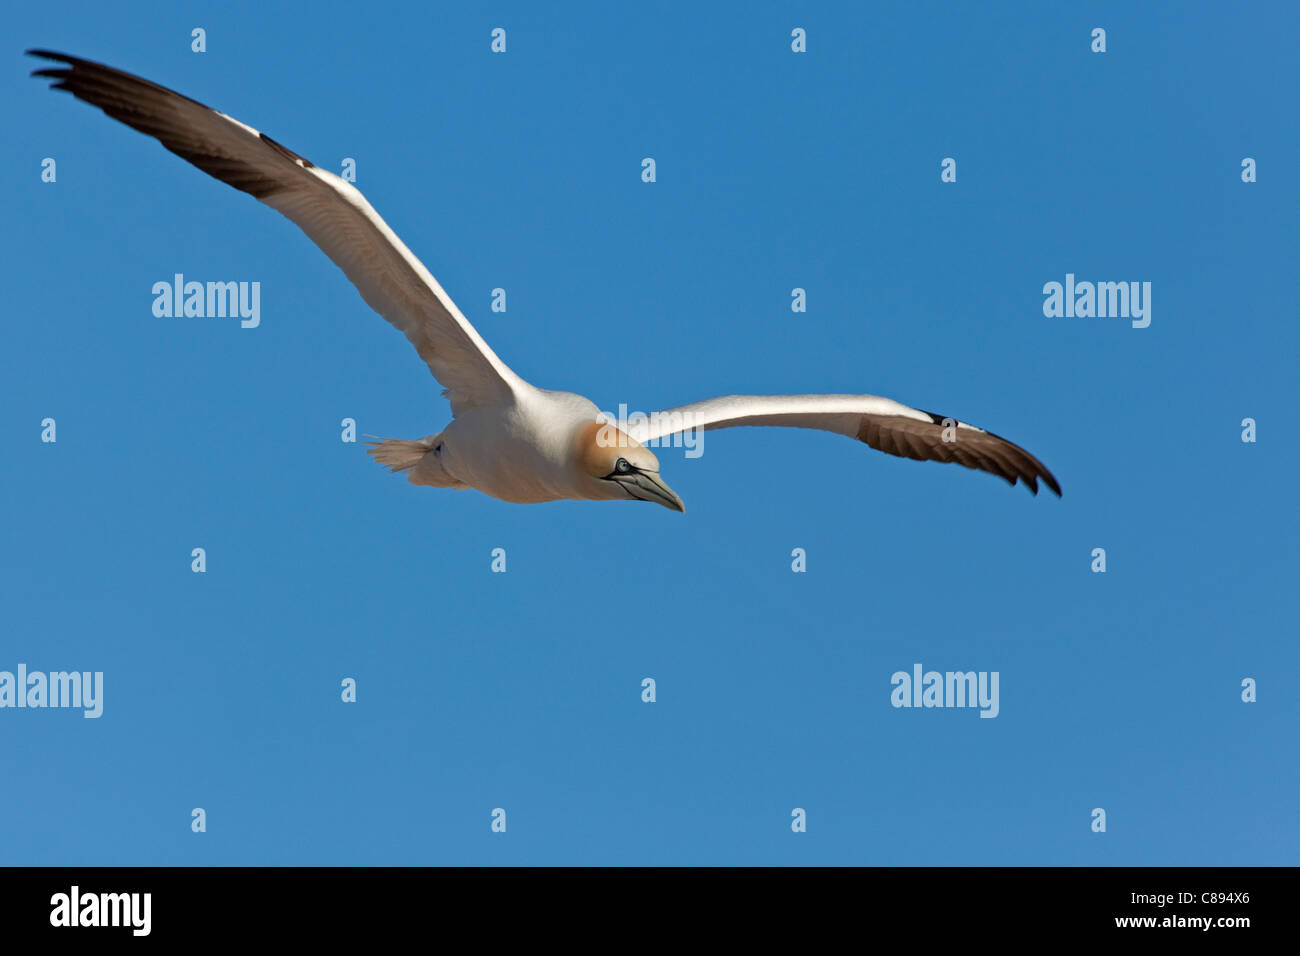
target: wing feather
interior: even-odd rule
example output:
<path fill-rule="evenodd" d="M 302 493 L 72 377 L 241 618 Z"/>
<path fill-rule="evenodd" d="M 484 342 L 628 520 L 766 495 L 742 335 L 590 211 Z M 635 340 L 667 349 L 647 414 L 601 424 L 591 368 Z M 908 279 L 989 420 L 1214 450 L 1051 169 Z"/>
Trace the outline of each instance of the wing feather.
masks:
<path fill-rule="evenodd" d="M 920 410 L 875 395 L 812 395 L 756 396 L 732 395 L 683 406 L 627 422 L 629 435 L 642 443 L 694 428 L 706 430 L 733 427 L 768 426 L 816 429 L 844 435 L 896 457 L 953 463 L 992 474 L 1014 485 L 1021 480 L 1036 496 L 1040 479 L 1059 497 L 1062 493 L 1058 481 L 1039 460 L 1020 447 L 992 433 L 949 417 Z"/>
<path fill-rule="evenodd" d="M 294 222 L 346 274 L 366 303 L 405 334 L 445 390 L 455 413 L 471 406 L 505 401 L 521 381 L 491 350 L 425 266 L 408 249 L 355 187 L 246 124 L 151 81 L 87 60 L 45 50 L 29 50 L 29 54 L 65 64 L 35 71 L 33 75 L 54 79 L 53 88 L 65 90 L 132 128 L 158 139 L 163 146 L 210 175 L 262 201 Z"/>

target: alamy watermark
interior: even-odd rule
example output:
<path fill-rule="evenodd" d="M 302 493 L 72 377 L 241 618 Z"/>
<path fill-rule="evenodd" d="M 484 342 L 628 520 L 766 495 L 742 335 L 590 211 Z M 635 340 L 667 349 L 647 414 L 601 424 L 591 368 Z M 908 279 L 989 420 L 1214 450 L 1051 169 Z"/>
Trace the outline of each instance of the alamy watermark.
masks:
<path fill-rule="evenodd" d="M 694 413 L 680 411 L 656 412 L 651 413 L 629 412 L 627 404 L 619 404 L 617 416 L 604 411 L 599 412 L 596 421 L 602 425 L 595 438 L 599 447 L 627 447 L 630 430 L 660 436 L 640 442 L 647 447 L 685 447 L 685 458 L 699 458 L 703 453 L 704 422 L 697 420 Z"/>
<path fill-rule="evenodd" d="M 153 313 L 156 317 L 241 318 L 241 328 L 256 328 L 260 323 L 260 281 L 205 282 L 185 281 L 183 274 L 177 272 L 171 282 L 161 281 L 153 283 L 152 292 L 154 296 Z"/>
<path fill-rule="evenodd" d="M 52 672 L 28 671 L 25 663 L 18 663 L 16 672 L 0 671 L 0 708 L 82 708 L 84 718 L 98 718 L 102 715 L 104 700 L 103 672 Z"/>
<path fill-rule="evenodd" d="M 1151 322 L 1152 282 L 1076 281 L 1074 273 L 1066 273 L 1065 282 L 1048 281 L 1041 289 L 1044 295 L 1043 314 L 1047 317 L 1065 317 L 1132 318 L 1132 328 L 1147 328 Z"/>
<path fill-rule="evenodd" d="M 78 885 L 71 885 L 69 893 L 56 893 L 51 898 L 50 925 L 56 927 L 130 927 L 134 936 L 148 936 L 151 931 L 151 892 L 105 893 L 82 892 Z"/>
<path fill-rule="evenodd" d="M 999 672 L 950 672 L 924 671 L 921 663 L 915 663 L 911 672 L 897 671 L 891 677 L 892 686 L 891 703 L 894 708 L 924 707 L 929 708 L 979 707 L 981 718 L 997 718 L 999 711 Z"/>

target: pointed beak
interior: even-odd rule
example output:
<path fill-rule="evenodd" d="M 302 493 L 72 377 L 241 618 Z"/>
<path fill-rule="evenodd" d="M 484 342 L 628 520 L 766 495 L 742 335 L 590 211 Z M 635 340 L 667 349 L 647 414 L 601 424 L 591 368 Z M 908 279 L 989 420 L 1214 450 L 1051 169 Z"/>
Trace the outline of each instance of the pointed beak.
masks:
<path fill-rule="evenodd" d="M 635 471 L 627 475 L 614 478 L 630 495 L 638 499 L 653 502 L 679 512 L 685 512 L 684 503 L 662 480 L 657 473 L 645 471 Z"/>

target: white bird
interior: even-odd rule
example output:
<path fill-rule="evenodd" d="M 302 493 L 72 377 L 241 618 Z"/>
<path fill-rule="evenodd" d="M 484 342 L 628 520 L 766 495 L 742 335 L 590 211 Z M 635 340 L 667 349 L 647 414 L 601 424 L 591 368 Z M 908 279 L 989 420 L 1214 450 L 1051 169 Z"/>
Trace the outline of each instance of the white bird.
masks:
<path fill-rule="evenodd" d="M 996 475 L 1013 485 L 1021 479 L 1035 495 L 1039 478 L 1059 496 L 1059 483 L 1037 459 L 1013 443 L 973 426 L 872 395 L 727 396 L 687 405 L 621 426 L 603 419 L 595 403 L 577 394 L 539 389 L 519 378 L 490 348 L 427 269 L 400 240 L 355 187 L 239 121 L 150 81 L 94 62 L 42 49 L 29 54 L 65 64 L 32 72 L 145 134 L 208 174 L 257 198 L 294 222 L 346 274 L 367 304 L 406 335 L 449 398 L 453 419 L 441 432 L 421 439 L 372 442 L 369 454 L 416 485 L 477 490 L 508 502 L 531 503 L 562 499 L 651 501 L 684 512 L 683 502 L 661 479 L 658 459 L 643 444 L 689 427 L 780 426 L 815 429 L 842 434 L 895 456 L 954 463 Z"/>

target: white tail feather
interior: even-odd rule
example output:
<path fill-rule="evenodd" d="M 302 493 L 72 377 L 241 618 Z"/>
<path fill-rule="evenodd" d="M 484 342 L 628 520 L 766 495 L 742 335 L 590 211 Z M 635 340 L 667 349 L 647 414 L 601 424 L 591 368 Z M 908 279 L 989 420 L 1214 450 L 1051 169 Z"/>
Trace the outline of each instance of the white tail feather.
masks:
<path fill-rule="evenodd" d="M 365 442 L 371 446 L 366 452 L 371 455 L 380 463 L 386 466 L 394 473 L 406 471 L 419 463 L 436 445 L 439 436 L 434 435 L 417 440 L 401 440 L 391 439 Z"/>

